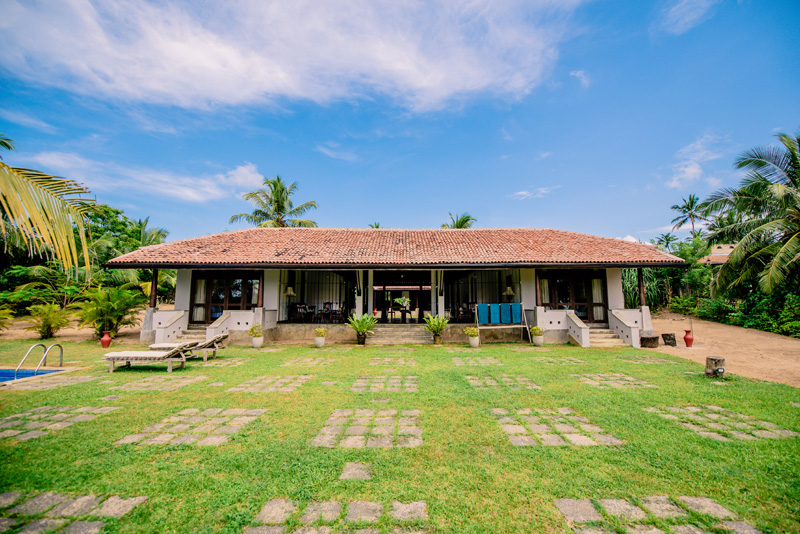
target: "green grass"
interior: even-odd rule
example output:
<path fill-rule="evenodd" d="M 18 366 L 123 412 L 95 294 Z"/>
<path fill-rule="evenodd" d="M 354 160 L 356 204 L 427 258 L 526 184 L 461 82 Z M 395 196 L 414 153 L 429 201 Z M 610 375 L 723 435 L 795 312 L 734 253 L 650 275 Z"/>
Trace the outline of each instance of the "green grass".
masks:
<path fill-rule="evenodd" d="M 556 498 L 637 498 L 650 495 L 709 496 L 764 532 L 800 532 L 800 438 L 716 443 L 646 411 L 643 407 L 714 404 L 800 432 L 800 409 L 789 404 L 800 401 L 800 391 L 787 386 L 733 376 L 722 387 L 703 377 L 701 365 L 660 354 L 676 363 L 647 365 L 624 362 L 618 356 L 647 353 L 633 349 L 585 349 L 550 346 L 545 353 L 511 352 L 512 345 L 484 345 L 482 355 L 449 353 L 446 347 L 417 347 L 416 352 L 395 356 L 417 359 L 417 367 L 397 368 L 398 374 L 418 374 L 420 393 L 353 393 L 348 390 L 357 376 L 386 374 L 386 368 L 367 365 L 372 357 L 393 357 L 374 347 L 354 347 L 347 353 L 320 353 L 309 346 L 284 346 L 280 352 L 263 352 L 243 347 L 226 348 L 219 357 L 248 357 L 252 361 L 239 367 L 201 367 L 196 361 L 171 376 L 206 375 L 211 379 L 170 392 L 109 391 L 110 384 L 85 383 L 44 391 L 0 391 L 0 417 L 44 405 L 121 406 L 120 410 L 27 442 L 0 439 L 0 491 L 21 490 L 151 497 L 122 520 L 108 522 L 107 532 L 134 533 L 241 533 L 268 499 L 283 497 L 305 502 L 324 500 L 427 501 L 430 519 L 426 527 L 432 534 L 570 532 L 552 500 Z M 409 449 L 321 449 L 308 446 L 332 411 L 337 408 L 422 409 L 423 446 Z M 620 439 L 625 446 L 571 447 L 513 447 L 488 411 L 492 408 L 571 408 Z M 181 410 L 191 408 L 266 408 L 270 411 L 220 447 L 111 445 L 117 440 Z M 65 343 L 65 362 L 89 368 L 76 374 L 101 376 L 120 384 L 166 373 L 166 366 L 136 367 L 109 375 L 97 343 Z M 228 393 L 224 390 L 255 375 L 314 374 L 314 378 L 293 393 Z M 616 390 L 591 388 L 569 374 L 623 372 L 661 387 L 644 389 Z M 542 390 L 474 390 L 464 378 L 465 374 L 496 375 L 504 373 L 529 376 Z M 0 341 L 0 366 L 15 366 L 31 341 Z M 354 461 L 373 464 L 371 481 L 338 481 L 345 463 Z M 503 367 L 455 367 L 453 356 L 492 356 L 504 361 Z M 282 362 L 295 357 L 336 358 L 336 364 L 319 368 L 279 367 Z M 584 365 L 543 365 L 532 362 L 531 356 L 573 356 L 588 362 Z M 124 395 L 118 401 L 99 401 L 108 394 Z M 207 388 L 211 381 L 225 382 L 225 388 Z M 391 399 L 386 405 L 371 402 L 378 397 Z M 324 380 L 338 380 L 335 386 L 321 386 Z"/>

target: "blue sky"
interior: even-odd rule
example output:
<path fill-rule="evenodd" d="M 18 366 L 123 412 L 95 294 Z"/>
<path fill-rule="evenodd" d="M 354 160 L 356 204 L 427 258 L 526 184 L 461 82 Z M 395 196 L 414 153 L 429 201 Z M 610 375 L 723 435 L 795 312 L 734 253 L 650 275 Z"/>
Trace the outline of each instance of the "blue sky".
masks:
<path fill-rule="evenodd" d="M 14 139 L 17 151 L 4 155 L 4 162 L 73 178 L 88 185 L 99 201 L 121 208 L 132 218 L 146 217 L 178 239 L 244 227 L 227 222 L 231 215 L 251 209 L 240 196 L 276 174 L 299 185 L 296 201 L 316 200 L 320 208 L 309 216 L 326 227 L 364 227 L 376 221 L 385 227 L 438 227 L 453 212 L 468 212 L 477 218 L 476 227 L 550 227 L 613 237 L 631 236 L 643 241 L 669 230 L 670 206 L 692 193 L 704 197 L 719 187 L 736 185 L 740 178 L 732 161 L 748 147 L 771 143 L 776 132 L 795 133 L 800 126 L 800 71 L 797 58 L 798 1 L 667 0 L 654 2 L 561 0 L 404 2 L 373 0 L 338 2 L 174 2 L 66 0 L 62 2 L 3 0 L 0 28 L 0 131 Z"/>

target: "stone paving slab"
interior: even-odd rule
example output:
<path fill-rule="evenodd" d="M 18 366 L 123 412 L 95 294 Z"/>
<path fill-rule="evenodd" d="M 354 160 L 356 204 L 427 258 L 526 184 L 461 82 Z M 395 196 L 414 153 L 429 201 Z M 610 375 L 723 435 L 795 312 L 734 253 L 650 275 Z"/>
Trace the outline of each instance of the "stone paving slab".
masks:
<path fill-rule="evenodd" d="M 84 515 L 99 505 L 101 498 L 94 495 L 84 495 L 61 503 L 45 514 L 49 517 L 76 517 Z"/>
<path fill-rule="evenodd" d="M 56 530 L 68 522 L 66 519 L 56 519 L 45 518 L 34 520 L 26 524 L 22 529 L 18 531 L 18 534 L 39 534 Z"/>
<path fill-rule="evenodd" d="M 302 524 L 310 524 L 318 522 L 323 522 L 330 523 L 339 519 L 342 511 L 342 504 L 336 501 L 309 502 L 300 520 Z"/>
<path fill-rule="evenodd" d="M 363 392 L 381 392 L 379 391 L 414 393 L 418 392 L 418 376 L 412 375 L 401 376 L 399 375 L 382 375 L 370 377 L 364 376 L 357 379 L 349 391 L 360 393 Z"/>
<path fill-rule="evenodd" d="M 153 376 L 109 388 L 112 390 L 142 391 L 173 391 L 186 386 L 208 379 L 208 376 L 200 375 L 195 376 L 182 376 L 178 377 L 164 376 Z"/>
<path fill-rule="evenodd" d="M 391 346 L 389 347 L 383 347 L 379 349 L 378 353 L 389 354 L 393 354 L 412 353 L 416 351 L 416 349 L 412 347 L 405 347 Z"/>
<path fill-rule="evenodd" d="M 337 346 L 333 347 L 324 347 L 319 349 L 315 348 L 310 351 L 312 353 L 346 353 L 352 350 L 352 347 L 342 346 Z"/>
<path fill-rule="evenodd" d="M 446 351 L 450 353 L 481 353 L 485 351 L 480 348 L 465 347 L 451 346 L 446 346 Z"/>
<path fill-rule="evenodd" d="M 655 407 L 644 408 L 646 412 L 654 413 L 665 419 L 673 421 L 681 426 L 694 432 L 703 437 L 717 441 L 746 440 L 754 440 L 759 438 L 774 439 L 799 437 L 800 433 L 779 428 L 773 423 L 765 421 L 760 421 L 753 417 L 712 405 L 702 405 L 700 406 L 672 407 L 659 408 Z"/>
<path fill-rule="evenodd" d="M 373 448 L 414 447 L 422 445 L 422 432 L 419 426 L 420 410 L 407 410 L 400 412 L 390 409 L 377 410 L 373 409 L 338 409 L 333 411 L 318 434 L 311 442 L 311 446 L 329 448 L 337 447 L 359 449 L 365 447 Z"/>
<path fill-rule="evenodd" d="M 534 363 L 548 365 L 570 365 L 585 364 L 586 362 L 577 358 L 571 357 L 534 357 L 530 359 Z"/>
<path fill-rule="evenodd" d="M 26 515 L 28 516 L 42 514 L 55 506 L 65 501 L 69 498 L 67 495 L 49 492 L 45 492 L 35 496 L 16 506 L 7 511 L 8 514 L 17 515 Z"/>
<path fill-rule="evenodd" d="M 48 390 L 60 387 L 84 383 L 90 381 L 96 380 L 100 377 L 80 376 L 47 376 L 46 378 L 10 384 L 2 388 L 6 391 L 12 390 Z"/>
<path fill-rule="evenodd" d="M 457 366 L 503 366 L 502 362 L 496 358 L 492 357 L 453 357 L 453 363 Z"/>
<path fill-rule="evenodd" d="M 736 516 L 726 508 L 710 498 L 702 497 L 682 496 L 673 501 L 667 496 L 648 496 L 638 499 L 641 508 L 630 501 L 622 499 L 599 499 L 597 507 L 590 499 L 556 499 L 555 503 L 570 525 L 578 523 L 594 523 L 590 526 L 574 528 L 575 532 L 583 533 L 598 532 L 603 533 L 616 532 L 611 524 L 597 512 L 603 511 L 620 522 L 626 533 L 637 534 L 668 534 L 668 532 L 645 523 L 650 523 L 653 517 L 669 521 L 669 534 L 710 534 L 703 524 L 688 514 L 686 510 L 717 519 L 729 519 L 714 528 L 731 530 L 736 534 L 764 534 L 759 530 L 744 521 L 732 521 Z"/>
<path fill-rule="evenodd" d="M 347 509 L 347 514 L 345 520 L 352 523 L 356 522 L 361 523 L 375 523 L 379 521 L 379 519 L 383 512 L 383 505 L 379 503 L 364 501 L 355 501 L 348 504 Z"/>
<path fill-rule="evenodd" d="M 318 358 L 295 358 L 287 361 L 280 365 L 282 367 L 312 367 L 327 366 L 332 364 L 338 361 L 334 359 Z"/>
<path fill-rule="evenodd" d="M 418 501 L 404 504 L 398 501 L 393 501 L 390 506 L 389 516 L 392 518 L 399 521 L 428 521 L 427 504 L 425 501 Z"/>
<path fill-rule="evenodd" d="M 369 365 L 372 366 L 386 366 L 390 367 L 411 366 L 417 366 L 417 361 L 413 358 L 394 358 L 388 357 L 386 358 L 371 358 Z"/>
<path fill-rule="evenodd" d="M 225 358 L 216 358 L 210 361 L 201 364 L 201 367 L 234 367 L 242 365 L 251 361 L 251 358 L 231 357 Z"/>
<path fill-rule="evenodd" d="M 297 506 L 293 501 L 278 498 L 267 502 L 262 508 L 260 512 L 256 518 L 256 522 L 269 525 L 278 525 L 286 522 L 293 513 L 297 511 Z"/>
<path fill-rule="evenodd" d="M 651 384 L 628 375 L 620 373 L 605 373 L 601 374 L 597 374 L 569 375 L 579 378 L 584 384 L 602 389 L 609 388 L 620 389 L 643 388 L 657 388 L 657 385 Z"/>
<path fill-rule="evenodd" d="M 465 376 L 470 385 L 476 389 L 496 389 L 504 387 L 514 390 L 540 390 L 541 387 L 532 382 L 529 378 L 521 375 L 513 375 L 501 374 L 496 377 L 486 376 L 481 376 L 469 375 Z"/>
<path fill-rule="evenodd" d="M 526 353 L 535 352 L 549 352 L 551 350 L 543 347 L 529 346 L 513 346 L 507 347 L 510 351 L 517 352 L 528 352 Z"/>
<path fill-rule="evenodd" d="M 315 376 L 312 375 L 291 375 L 287 376 L 262 376 L 254 377 L 236 386 L 229 388 L 226 392 L 250 392 L 254 393 L 269 392 L 293 392 Z"/>
<path fill-rule="evenodd" d="M 639 364 L 676 364 L 677 362 L 663 358 L 647 355 L 625 355 L 623 356 L 618 356 L 617 359 L 628 363 Z"/>
<path fill-rule="evenodd" d="M 371 468 L 369 465 L 361 463 L 347 463 L 342 474 L 339 478 L 339 480 L 371 480 Z"/>
<path fill-rule="evenodd" d="M 569 408 L 563 407 L 556 410 L 542 409 L 516 409 L 494 408 L 489 411 L 495 418 L 501 429 L 508 437 L 513 446 L 534 446 L 538 445 L 553 446 L 568 446 L 620 445 L 624 443 L 614 436 L 605 432 L 603 428 L 590 423 L 589 419 L 575 412 Z"/>
<path fill-rule="evenodd" d="M 14 504 L 21 499 L 25 495 L 21 492 L 17 491 L 11 491 L 0 494 L 0 508 L 4 508 L 10 506 Z"/>
<path fill-rule="evenodd" d="M 59 532 L 63 534 L 97 534 L 101 532 L 105 525 L 105 523 L 101 521 L 77 521 L 72 523 L 66 528 Z"/>
<path fill-rule="evenodd" d="M 252 423 L 268 411 L 264 409 L 235 409 L 214 408 L 202 410 L 198 408 L 185 409 L 164 419 L 158 423 L 147 426 L 141 432 L 128 435 L 114 442 L 114 445 L 136 444 L 145 445 L 184 445 L 195 444 L 201 446 L 216 446 L 226 443 L 230 435 L 239 432 L 247 425 Z"/>
<path fill-rule="evenodd" d="M 248 527 L 244 530 L 244 534 L 284 534 L 286 531 L 285 527 L 279 526 L 261 526 L 257 527 Z"/>

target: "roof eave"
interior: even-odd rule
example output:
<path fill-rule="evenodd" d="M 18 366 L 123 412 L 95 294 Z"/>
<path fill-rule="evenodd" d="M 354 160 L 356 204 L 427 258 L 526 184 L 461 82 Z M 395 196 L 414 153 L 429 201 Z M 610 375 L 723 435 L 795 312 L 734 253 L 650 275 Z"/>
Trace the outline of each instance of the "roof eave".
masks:
<path fill-rule="evenodd" d="M 323 264 L 281 263 L 171 263 L 139 262 L 106 264 L 105 267 L 113 269 L 204 269 L 212 270 L 223 269 L 237 269 L 241 270 L 258 269 L 291 269 L 314 270 L 396 270 L 400 269 L 409 270 L 452 270 L 475 269 L 520 268 L 625 268 L 678 268 L 687 266 L 687 262 L 662 262 L 629 261 L 625 262 L 534 262 L 478 263 L 448 263 L 402 264 L 337 263 Z"/>

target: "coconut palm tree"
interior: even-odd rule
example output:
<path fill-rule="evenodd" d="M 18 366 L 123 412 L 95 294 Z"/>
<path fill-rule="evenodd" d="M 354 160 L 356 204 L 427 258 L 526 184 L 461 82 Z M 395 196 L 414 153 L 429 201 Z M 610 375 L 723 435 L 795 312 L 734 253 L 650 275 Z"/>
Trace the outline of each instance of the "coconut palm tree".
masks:
<path fill-rule="evenodd" d="M 713 243 L 729 243 L 738 241 L 726 264 L 721 267 L 715 282 L 718 289 L 739 285 L 755 275 L 764 292 L 771 292 L 800 266 L 800 131 L 794 137 L 784 134 L 776 135 L 782 146 L 757 147 L 743 153 L 736 161 L 737 168 L 747 170 L 746 175 L 738 188 L 726 188 L 713 193 L 706 202 L 711 210 L 720 214 L 720 220 L 725 221 L 731 211 L 737 213 L 732 222 L 714 231 L 708 238 Z"/>
<path fill-rule="evenodd" d="M 8 166 L 0 160 L 0 235 L 12 231 L 31 253 L 37 252 L 46 254 L 57 260 L 62 268 L 68 271 L 79 267 L 79 249 L 83 250 L 84 265 L 89 265 L 83 216 L 90 211 L 94 201 L 88 198 L 90 191 L 75 181 L 29 169 Z M 0 134 L 0 147 L 11 151 L 14 147 L 11 140 Z M 75 242 L 73 225 L 77 231 L 79 243 Z"/>
<path fill-rule="evenodd" d="M 244 221 L 259 227 L 317 227 L 316 222 L 298 218 L 308 211 L 317 208 L 316 202 L 309 201 L 295 207 L 291 199 L 297 188 L 296 182 L 286 185 L 278 175 L 273 179 L 265 179 L 263 184 L 267 187 L 244 194 L 243 198 L 256 206 L 252 213 L 243 213 L 230 217 L 230 223 Z"/>
<path fill-rule="evenodd" d="M 442 224 L 441 228 L 462 229 L 470 228 L 477 219 L 473 217 L 467 213 L 461 214 L 456 213 L 454 216 L 453 212 L 449 213 L 450 219 L 449 223 Z"/>
<path fill-rule="evenodd" d="M 379 222 L 369 223 L 369 228 L 376 229 L 381 227 Z"/>
<path fill-rule="evenodd" d="M 671 233 L 665 233 L 667 234 L 662 234 L 657 237 L 655 241 L 656 245 L 662 245 L 666 251 L 670 251 L 673 244 L 678 241 L 678 237 Z"/>
<path fill-rule="evenodd" d="M 671 209 L 679 213 L 679 216 L 673 219 L 672 222 L 674 224 L 673 229 L 678 229 L 685 225 L 687 222 L 691 222 L 691 233 L 695 234 L 695 222 L 706 220 L 705 216 L 706 214 L 704 206 L 696 195 L 691 194 L 688 199 L 684 199 L 682 204 L 673 205 Z"/>
<path fill-rule="evenodd" d="M 148 228 L 149 217 L 146 218 L 135 221 L 132 225 L 134 232 L 134 236 L 138 241 L 141 247 L 154 245 L 163 243 L 169 233 L 165 228 L 155 227 Z"/>

